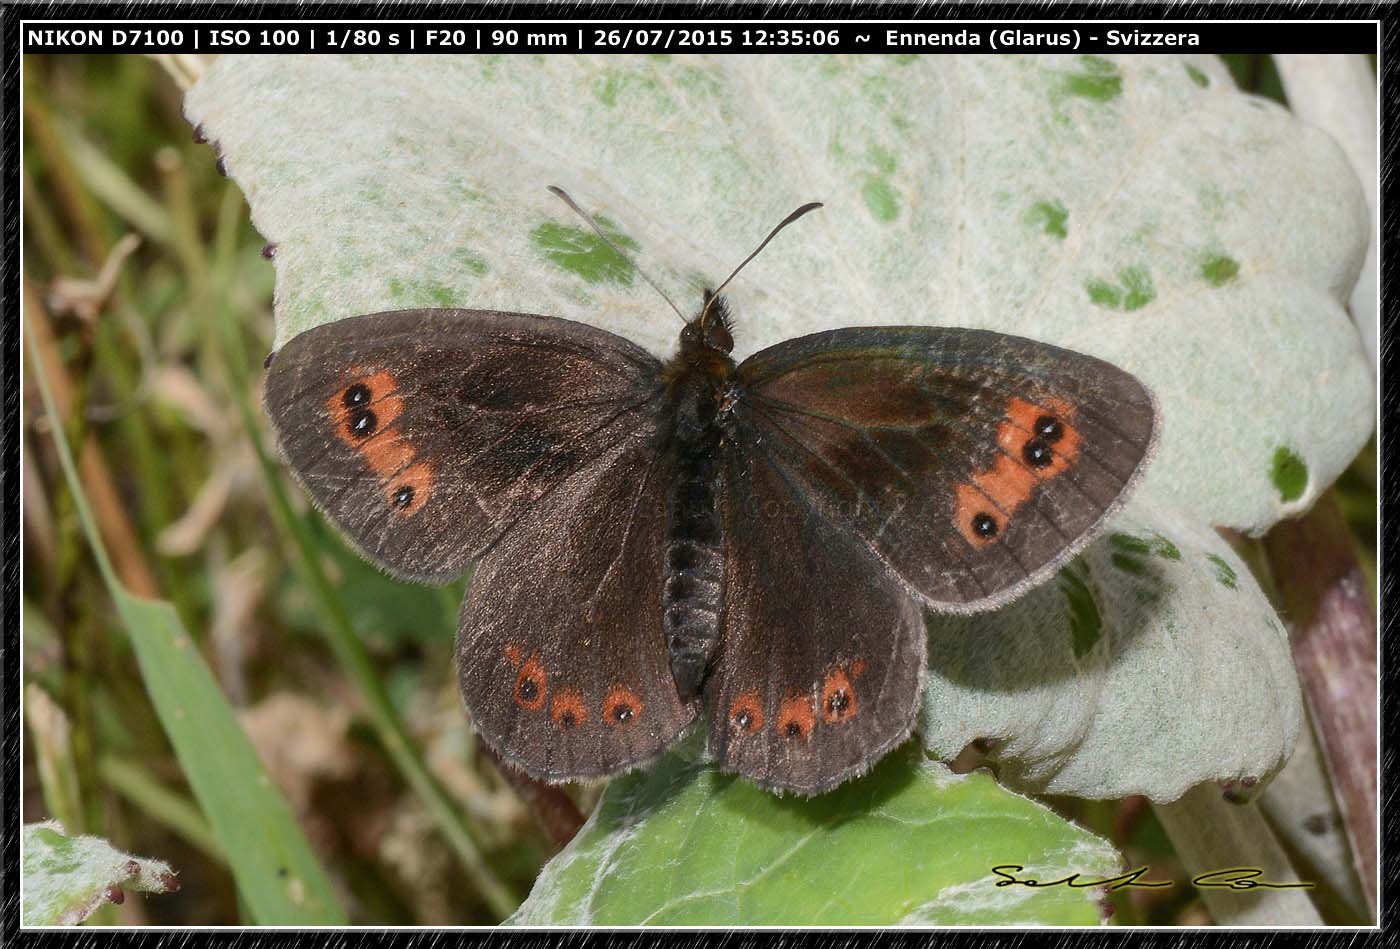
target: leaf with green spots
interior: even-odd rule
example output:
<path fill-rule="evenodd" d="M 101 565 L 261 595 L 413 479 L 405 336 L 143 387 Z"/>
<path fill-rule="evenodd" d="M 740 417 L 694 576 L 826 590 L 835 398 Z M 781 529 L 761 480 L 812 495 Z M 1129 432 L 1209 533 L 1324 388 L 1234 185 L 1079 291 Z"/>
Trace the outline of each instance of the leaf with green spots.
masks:
<path fill-rule="evenodd" d="M 168 893 L 179 889 L 179 884 L 169 865 L 161 861 L 134 857 L 116 849 L 104 839 L 92 836 L 71 836 L 56 821 L 23 825 L 20 843 L 20 880 L 23 892 L 20 907 L 20 923 L 25 926 L 76 926 L 108 902 L 120 902 L 124 890 L 154 894 Z"/>
<path fill-rule="evenodd" d="M 898 215 L 898 200 L 890 184 L 884 179 L 876 178 L 868 181 L 862 189 L 862 194 L 865 204 L 871 215 L 880 221 L 886 222 L 893 221 Z"/>
<path fill-rule="evenodd" d="M 648 771 L 624 776 L 610 783 L 585 827 L 543 870 L 531 894 L 510 922 L 517 925 L 826 926 L 885 925 L 1095 925 L 1101 921 L 1093 889 L 1002 887 L 993 867 L 1016 863 L 1021 878 L 1058 879 L 1078 871 L 1087 880 L 1119 874 L 1121 859 L 1111 846 L 1034 802 L 1003 789 L 987 774 L 955 775 L 907 745 L 885 758 L 866 779 L 813 799 L 780 798 L 679 754 L 669 755 Z"/>
<path fill-rule="evenodd" d="M 1085 286 L 1090 301 L 1096 305 L 1111 309 L 1127 311 L 1137 310 L 1152 302 L 1156 295 L 1151 275 L 1147 268 L 1135 266 L 1122 269 L 1117 274 L 1118 284 L 1099 279 L 1090 280 Z"/>
<path fill-rule="evenodd" d="M 1101 57 L 1090 55 L 1078 56 L 1078 68 L 1064 76 L 1063 91 L 1072 96 L 1077 96 L 1100 102 L 1106 102 L 1121 95 L 1123 88 L 1123 81 L 1114 63 Z"/>
<path fill-rule="evenodd" d="M 1106 799 L 1142 794 L 1160 802 L 1173 800 L 1198 783 L 1246 774 L 1269 776 L 1286 762 L 1302 722 L 1302 706 L 1288 640 L 1281 632 L 1274 609 L 1235 554 L 1216 532 L 1171 509 L 1137 499 L 1115 519 L 1115 528 L 1090 546 L 1049 583 L 995 613 L 966 616 L 929 616 L 929 674 L 918 731 L 930 753 L 949 760 L 976 738 L 997 737 L 991 758 L 1001 782 L 1020 790 Z"/>
<path fill-rule="evenodd" d="M 1226 588 L 1233 590 L 1238 588 L 1238 576 L 1234 568 L 1220 556 L 1210 553 L 1207 558 L 1214 568 L 1214 574 L 1217 581 Z"/>
<path fill-rule="evenodd" d="M 1285 446 L 1281 446 L 1274 452 L 1271 468 L 1271 479 L 1283 501 L 1292 502 L 1303 496 L 1308 484 L 1308 471 L 1306 463 L 1296 452 Z"/>
<path fill-rule="evenodd" d="M 1239 274 L 1239 263 L 1226 255 L 1213 255 L 1204 262 L 1201 269 L 1201 276 L 1213 286 L 1221 286 L 1233 280 Z"/>
<path fill-rule="evenodd" d="M 634 269 L 631 263 L 598 235 L 580 227 L 545 221 L 531 232 L 531 241 L 551 263 L 575 274 L 590 283 L 612 282 L 626 286 L 632 285 Z M 638 246 L 636 242 L 618 231 L 607 219 L 600 217 L 596 220 L 615 246 L 628 250 L 635 250 Z"/>
<path fill-rule="evenodd" d="M 736 358 L 792 337 L 848 325 L 936 324 L 1001 330 L 1088 352 L 1134 372 L 1156 392 L 1164 418 L 1160 448 L 1142 487 L 1214 524 L 1256 533 L 1307 506 L 1348 464 L 1373 428 L 1373 379 L 1344 305 L 1365 253 L 1370 214 L 1347 160 L 1327 136 L 1234 89 L 1226 69 L 1212 56 L 1051 56 L 757 57 L 340 57 L 220 57 L 188 94 L 185 111 L 218 144 L 262 234 L 277 245 L 276 347 L 306 328 L 357 314 L 407 306 L 451 305 L 550 314 L 602 326 L 665 356 L 675 348 L 676 323 L 652 290 L 545 189 L 565 186 L 588 211 L 606 217 L 641 265 L 687 313 L 789 210 L 814 199 L 826 206 L 785 233 L 728 289 L 739 324 Z M 1265 464 L 1279 442 L 1290 444 L 1311 474 L 1300 496 L 1284 501 Z M 1208 265 L 1200 249 L 1229 260 Z M 1230 293 L 1201 293 L 1221 281 Z"/>
<path fill-rule="evenodd" d="M 1059 239 L 1065 239 L 1068 234 L 1067 228 L 1068 210 L 1059 201 L 1038 201 L 1030 207 L 1025 217 L 1026 222 L 1031 226 Z"/>
<path fill-rule="evenodd" d="M 1369 218 L 1363 194 L 1337 145 L 1282 110 L 1237 92 L 1217 59 L 1201 56 L 684 57 L 668 63 L 640 57 L 220 57 L 187 96 L 185 112 L 218 142 L 264 236 L 277 243 L 276 344 L 314 325 L 401 305 L 389 289 L 448 287 L 464 306 L 553 314 L 608 329 L 666 357 L 675 348 L 677 325 L 655 293 L 545 189 L 558 183 L 609 224 L 642 268 L 688 311 L 794 206 L 820 199 L 826 206 L 784 233 L 726 292 L 737 315 L 736 359 L 786 339 L 853 324 L 962 326 L 1014 333 L 1089 353 L 1136 373 L 1156 394 L 1162 437 L 1136 497 L 1109 529 L 1149 540 L 1148 552 L 1091 545 L 1081 577 L 1099 613 L 1098 639 L 1073 631 L 1062 585 L 1048 584 L 1007 609 L 974 618 L 931 620 L 926 740 L 943 751 L 980 735 L 1006 736 L 1003 779 L 1093 796 L 1177 794 L 1184 782 L 1270 770 L 1286 755 L 1296 732 L 1297 699 L 1286 645 L 1264 627 L 1267 607 L 1242 569 L 1235 592 L 1221 586 L 1205 551 L 1236 563 L 1211 526 L 1259 533 L 1311 503 L 1350 461 L 1373 429 L 1374 381 L 1344 304 L 1365 253 Z M 1308 472 L 1299 495 L 1285 499 L 1269 464 L 1284 443 Z M 1205 258 L 1226 253 L 1237 269 L 1216 293 Z M 1187 66 L 1211 80 L 1205 94 Z"/>

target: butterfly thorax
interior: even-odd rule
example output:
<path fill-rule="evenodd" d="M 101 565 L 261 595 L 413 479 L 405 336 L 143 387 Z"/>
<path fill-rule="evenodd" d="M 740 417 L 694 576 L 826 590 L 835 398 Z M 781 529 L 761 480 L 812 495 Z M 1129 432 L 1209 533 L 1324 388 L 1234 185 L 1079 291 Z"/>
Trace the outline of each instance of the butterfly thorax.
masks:
<path fill-rule="evenodd" d="M 732 346 L 728 316 L 721 301 L 717 301 L 682 330 L 679 351 L 662 372 L 671 404 L 669 446 L 676 472 L 668 502 L 666 580 L 663 597 L 663 619 L 673 675 L 683 700 L 696 696 L 718 642 L 722 594 L 723 538 L 718 506 L 721 444 L 724 436 L 727 399 L 736 365 L 727 353 Z"/>

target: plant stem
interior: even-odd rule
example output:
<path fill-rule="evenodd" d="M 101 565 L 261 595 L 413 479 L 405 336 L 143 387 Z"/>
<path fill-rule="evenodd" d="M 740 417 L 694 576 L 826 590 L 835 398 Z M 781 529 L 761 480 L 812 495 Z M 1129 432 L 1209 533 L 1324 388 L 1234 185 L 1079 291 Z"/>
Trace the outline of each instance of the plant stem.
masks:
<path fill-rule="evenodd" d="M 1353 540 L 1332 491 L 1327 492 L 1304 517 L 1279 523 L 1265 539 L 1265 547 L 1284 614 L 1290 619 L 1295 663 L 1348 835 L 1357 872 L 1374 914 L 1377 891 L 1376 853 L 1378 697 L 1375 617 Z"/>
<path fill-rule="evenodd" d="M 1175 803 L 1154 805 L 1154 809 L 1191 877 L 1204 873 L 1248 866 L 1263 871 L 1258 879 L 1274 883 L 1301 882 L 1256 805 L 1227 803 L 1217 785 L 1208 782 L 1196 786 Z M 1251 926 L 1322 926 L 1322 920 L 1308 895 L 1311 890 L 1259 888 L 1238 890 L 1212 886 L 1197 888 L 1216 925 Z"/>
<path fill-rule="evenodd" d="M 483 745 L 484 751 L 530 812 L 537 825 L 549 838 L 558 851 L 571 841 L 585 822 L 585 817 L 574 802 L 562 788 L 545 784 L 503 761 L 493 750 Z"/>

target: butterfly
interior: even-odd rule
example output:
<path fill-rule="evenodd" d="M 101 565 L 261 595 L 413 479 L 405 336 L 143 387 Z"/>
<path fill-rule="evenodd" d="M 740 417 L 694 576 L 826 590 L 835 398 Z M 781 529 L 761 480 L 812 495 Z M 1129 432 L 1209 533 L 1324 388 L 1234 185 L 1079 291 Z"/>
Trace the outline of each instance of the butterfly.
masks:
<path fill-rule="evenodd" d="M 1047 578 L 1084 546 L 1139 479 L 1159 431 L 1155 398 L 1133 375 L 1099 359 L 1035 341 L 981 330 L 924 326 L 848 327 L 783 341 L 735 364 L 734 323 L 722 289 L 785 226 L 817 205 L 790 214 L 684 324 L 675 356 L 663 363 L 636 344 L 593 326 L 549 316 L 470 309 L 418 309 L 360 315 L 302 332 L 276 353 L 266 377 L 265 403 L 287 463 L 318 506 L 369 559 L 400 578 L 440 584 L 476 567 L 462 607 L 455 653 L 461 693 L 479 736 L 506 762 L 548 782 L 600 778 L 640 765 L 662 753 L 703 715 L 710 752 L 720 767 L 776 791 L 819 794 L 862 772 L 909 736 L 917 715 L 926 654 L 925 611 L 962 613 L 997 608 Z"/>

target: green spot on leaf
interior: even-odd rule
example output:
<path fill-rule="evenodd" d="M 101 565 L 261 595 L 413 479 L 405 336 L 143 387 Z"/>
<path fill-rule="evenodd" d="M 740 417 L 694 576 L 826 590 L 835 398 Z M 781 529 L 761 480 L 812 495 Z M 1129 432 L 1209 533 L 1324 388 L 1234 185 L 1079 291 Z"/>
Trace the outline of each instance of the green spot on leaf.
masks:
<path fill-rule="evenodd" d="M 1298 454 L 1286 446 L 1279 446 L 1273 457 L 1271 476 L 1272 482 L 1278 490 L 1283 501 L 1290 502 L 1302 497 L 1308 482 L 1308 470 L 1306 464 Z"/>
<path fill-rule="evenodd" d="M 619 72 L 609 72 L 599 81 L 594 84 L 593 93 L 598 100 L 608 107 L 613 107 L 617 104 L 620 92 L 626 81 L 625 77 Z"/>
<path fill-rule="evenodd" d="M 1232 280 L 1239 272 L 1239 263 L 1228 256 L 1216 255 L 1208 259 L 1202 266 L 1201 275 L 1210 284 L 1218 287 Z"/>
<path fill-rule="evenodd" d="M 478 277 L 482 276 L 488 271 L 488 266 L 485 260 L 469 250 L 463 248 L 456 251 L 453 255 L 455 261 L 466 272 Z"/>
<path fill-rule="evenodd" d="M 609 282 L 631 287 L 634 277 L 632 265 L 604 242 L 597 234 L 579 228 L 550 221 L 540 225 L 531 232 L 531 240 L 550 262 L 594 284 Z M 632 239 L 616 230 L 615 226 L 604 218 L 598 218 L 599 225 L 614 243 L 627 250 L 636 250 L 639 245 Z"/>
<path fill-rule="evenodd" d="M 1121 532 L 1109 535 L 1109 544 L 1125 556 L 1138 556 L 1155 555 L 1168 560 L 1178 561 L 1182 558 L 1180 551 L 1172 541 L 1154 532 L 1150 538 L 1143 538 Z"/>
<path fill-rule="evenodd" d="M 1082 568 L 1082 561 L 1076 559 L 1074 563 L 1059 572 L 1059 585 L 1068 609 L 1074 657 L 1080 658 L 1089 652 L 1101 637 L 1102 619 L 1092 593 L 1077 571 Z"/>
<path fill-rule="evenodd" d="M 1035 202 L 1026 213 L 1025 220 L 1031 226 L 1059 239 L 1067 238 L 1067 226 L 1068 210 L 1057 200 Z"/>
<path fill-rule="evenodd" d="M 1216 579 L 1222 585 L 1230 589 L 1237 589 L 1238 579 L 1236 572 L 1227 561 L 1215 554 L 1208 554 L 1207 558 L 1214 566 Z"/>
<path fill-rule="evenodd" d="M 1122 80 L 1112 62 L 1097 56 L 1086 55 L 1079 57 L 1080 71 L 1070 73 L 1065 76 L 1064 91 L 1069 94 L 1102 102 L 1110 100 L 1120 95 L 1122 91 Z"/>
<path fill-rule="evenodd" d="M 1146 564 L 1144 560 L 1126 553 L 1119 552 L 1113 554 L 1110 559 L 1114 567 L 1136 576 L 1144 576 L 1146 572 Z"/>
<path fill-rule="evenodd" d="M 1184 67 L 1187 74 L 1193 83 L 1200 87 L 1204 88 L 1209 85 L 1209 78 L 1198 68 L 1187 63 Z"/>
<path fill-rule="evenodd" d="M 1155 299 L 1155 289 L 1150 273 L 1146 268 L 1134 266 L 1122 269 L 1117 274 L 1119 283 L 1115 284 L 1103 279 L 1094 279 L 1087 282 L 1085 287 L 1091 303 L 1105 308 L 1129 311 L 1140 309 Z"/>
<path fill-rule="evenodd" d="M 454 288 L 428 280 L 420 280 L 402 281 L 396 278 L 391 278 L 388 284 L 389 292 L 406 306 L 432 306 L 450 308 L 465 302 Z"/>
<path fill-rule="evenodd" d="M 894 220 L 898 214 L 898 203 L 894 190 L 886 180 L 876 178 L 866 183 L 862 190 L 862 195 L 866 205 L 872 215 L 878 220 L 888 222 Z"/>
<path fill-rule="evenodd" d="M 1109 536 L 1110 545 L 1119 550 L 1133 553 L 1148 554 L 1151 550 L 1151 544 L 1145 539 L 1123 533 L 1115 533 Z"/>
<path fill-rule="evenodd" d="M 896 161 L 892 152 L 880 146 L 872 144 L 868 149 L 868 153 L 871 163 L 879 174 L 888 175 L 894 172 L 896 168 Z"/>
<path fill-rule="evenodd" d="M 1165 559 L 1175 561 L 1180 561 L 1182 557 L 1180 550 L 1172 541 L 1154 532 L 1153 547 L 1154 553 Z"/>

